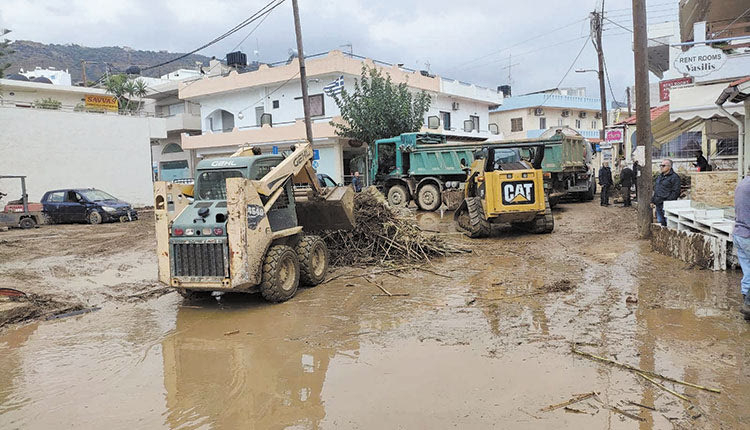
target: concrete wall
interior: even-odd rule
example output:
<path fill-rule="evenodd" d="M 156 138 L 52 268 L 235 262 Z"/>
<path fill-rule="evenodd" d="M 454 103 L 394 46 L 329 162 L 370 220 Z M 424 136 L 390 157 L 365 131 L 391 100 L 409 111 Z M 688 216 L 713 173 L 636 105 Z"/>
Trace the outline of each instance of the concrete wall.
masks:
<path fill-rule="evenodd" d="M 734 197 L 737 184 L 737 171 L 716 171 L 714 172 L 695 172 L 690 174 L 691 182 L 690 199 L 705 204 L 716 207 L 721 207 L 734 206 Z"/>
<path fill-rule="evenodd" d="M 159 125 L 153 121 L 164 123 L 163 119 L 123 116 L 13 108 L 0 108 L 0 174 L 26 175 L 29 198 L 37 202 L 47 190 L 69 187 L 92 187 L 101 189 L 136 206 L 152 204 L 152 193 L 150 139 Z M 17 197 L 20 191 L 11 181 L 1 181 L 0 189 L 9 193 L 8 199 Z"/>

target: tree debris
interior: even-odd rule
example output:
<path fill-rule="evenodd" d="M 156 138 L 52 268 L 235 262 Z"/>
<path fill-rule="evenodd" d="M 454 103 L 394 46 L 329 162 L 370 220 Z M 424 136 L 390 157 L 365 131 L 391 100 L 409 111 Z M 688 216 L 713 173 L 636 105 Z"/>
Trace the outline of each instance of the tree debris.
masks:
<path fill-rule="evenodd" d="M 333 266 L 340 266 L 362 264 L 375 264 L 387 262 L 429 262 L 430 258 L 452 254 L 470 252 L 470 250 L 447 242 L 440 237 L 424 233 L 418 226 L 414 219 L 399 213 L 389 206 L 384 196 L 375 187 L 369 187 L 355 195 L 355 214 L 356 224 L 354 229 L 350 231 L 337 230 L 324 232 L 322 235 L 328 246 Z"/>
<path fill-rule="evenodd" d="M 717 389 L 702 386 L 662 375 L 655 372 L 645 370 L 623 363 L 580 351 L 575 348 L 576 344 L 571 344 L 571 351 L 576 354 L 595 360 L 613 365 L 641 374 L 641 376 L 650 376 L 660 378 L 664 380 L 699 389 L 715 393 L 721 393 L 721 391 Z"/>
<path fill-rule="evenodd" d="M 545 412 L 551 411 L 557 409 L 571 405 L 595 396 L 597 394 L 594 392 L 590 392 L 588 393 L 584 393 L 575 395 L 570 399 L 564 402 L 548 406 L 544 408 L 540 409 L 540 411 Z"/>

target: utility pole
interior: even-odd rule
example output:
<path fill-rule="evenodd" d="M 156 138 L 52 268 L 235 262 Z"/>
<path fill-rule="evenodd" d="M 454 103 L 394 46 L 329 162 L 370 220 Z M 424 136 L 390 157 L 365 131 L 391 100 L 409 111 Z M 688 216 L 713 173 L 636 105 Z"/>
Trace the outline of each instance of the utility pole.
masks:
<path fill-rule="evenodd" d="M 636 178 L 638 182 L 638 228 L 640 238 L 645 239 L 650 237 L 650 230 L 652 218 L 652 210 L 649 203 L 652 195 L 652 135 L 650 115 L 649 83 L 647 61 L 647 27 L 646 0 L 632 0 L 633 25 L 634 33 L 634 56 L 636 108 L 636 123 L 637 129 L 636 144 L 644 146 L 644 160 L 640 176 Z"/>
<path fill-rule="evenodd" d="M 81 60 L 82 74 L 82 79 L 84 88 L 85 87 L 87 87 L 86 67 L 86 62 L 85 60 Z"/>
<path fill-rule="evenodd" d="M 305 64 L 301 29 L 298 4 L 297 0 L 292 0 L 293 11 L 297 46 L 300 75 L 303 103 L 303 107 L 305 120 L 306 136 L 310 144 L 313 145 L 313 138 L 310 111 Z"/>
<path fill-rule="evenodd" d="M 601 144 L 605 143 L 605 137 L 607 122 L 607 115 L 606 94 L 604 76 L 604 59 L 602 45 L 602 16 L 599 12 L 595 11 L 590 14 L 591 20 L 591 26 L 592 36 L 598 57 L 598 73 L 600 92 L 602 128 L 601 129 L 600 134 Z M 602 1 L 602 13 L 603 11 L 604 1 Z"/>
<path fill-rule="evenodd" d="M 627 108 L 628 110 L 628 117 L 631 117 L 632 115 L 631 102 L 631 98 L 630 87 L 626 87 Z"/>

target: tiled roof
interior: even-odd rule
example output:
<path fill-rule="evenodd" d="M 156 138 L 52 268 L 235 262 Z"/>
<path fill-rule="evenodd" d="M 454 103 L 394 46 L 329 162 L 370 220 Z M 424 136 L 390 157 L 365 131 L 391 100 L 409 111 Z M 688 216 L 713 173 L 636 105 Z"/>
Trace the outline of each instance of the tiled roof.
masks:
<path fill-rule="evenodd" d="M 669 103 L 664 105 L 651 108 L 650 113 L 650 119 L 653 121 L 664 113 L 669 111 Z M 617 123 L 618 124 L 628 125 L 632 125 L 636 124 L 636 116 L 634 115 L 626 119 Z"/>

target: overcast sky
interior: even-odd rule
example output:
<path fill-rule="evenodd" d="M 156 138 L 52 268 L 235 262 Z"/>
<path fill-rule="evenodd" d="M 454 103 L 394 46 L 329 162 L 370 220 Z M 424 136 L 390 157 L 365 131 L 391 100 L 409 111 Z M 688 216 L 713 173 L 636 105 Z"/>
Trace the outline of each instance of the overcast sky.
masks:
<path fill-rule="evenodd" d="M 595 49 L 586 38 L 589 33 L 588 14 L 596 8 L 601 9 L 601 1 L 587 0 L 496 1 L 462 0 L 299 0 L 305 48 L 308 55 L 333 49 L 349 50 L 341 45 L 351 44 L 355 54 L 419 69 L 429 68 L 432 73 L 493 88 L 508 83 L 508 64 L 512 64 L 510 80 L 515 95 L 557 86 L 578 53 L 587 43 L 573 69 L 595 69 L 597 65 Z M 0 5 L 0 26 L 13 30 L 9 37 L 47 43 L 73 43 L 88 46 L 128 46 L 135 49 L 183 52 L 194 49 L 228 30 L 266 4 L 270 0 L 67 0 L 1 0 Z M 295 47 L 291 1 L 286 0 L 239 47 L 248 57 L 270 62 L 286 59 L 290 48 Z M 606 21 L 603 43 L 609 74 L 616 99 L 624 102 L 625 86 L 633 84 L 632 34 Z M 677 20 L 678 0 L 650 0 L 648 4 L 650 23 Z M 631 0 L 607 0 L 604 7 L 611 19 L 632 29 Z M 198 53 L 222 57 L 247 36 L 253 25 Z M 560 86 L 585 86 L 589 95 L 598 96 L 597 74 L 571 72 Z"/>

